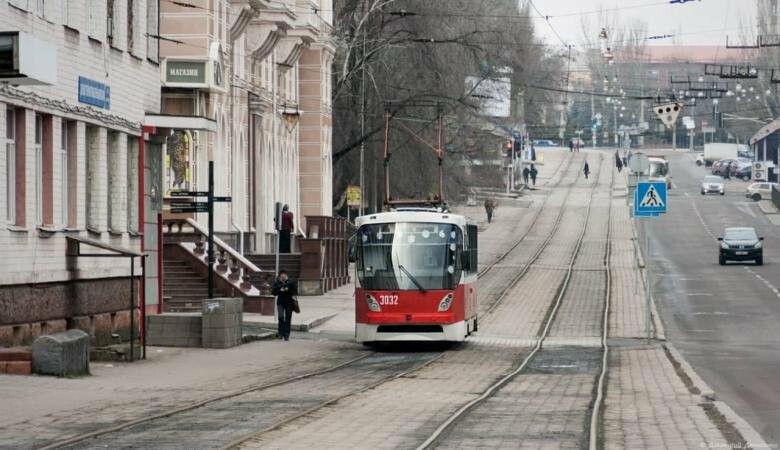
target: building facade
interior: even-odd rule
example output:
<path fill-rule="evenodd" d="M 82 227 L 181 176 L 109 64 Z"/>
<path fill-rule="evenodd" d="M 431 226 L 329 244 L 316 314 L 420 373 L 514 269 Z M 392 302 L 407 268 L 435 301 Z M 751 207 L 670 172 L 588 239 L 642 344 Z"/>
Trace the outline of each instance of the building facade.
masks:
<path fill-rule="evenodd" d="M 56 55 L 38 62 L 51 79 L 48 84 L 18 85 L 0 80 L 0 121 L 3 125 L 0 156 L 0 244 L 5 256 L 0 262 L 0 346 L 29 344 L 37 335 L 77 327 L 92 334 L 98 344 L 111 343 L 129 331 L 131 288 L 137 296 L 141 288 L 149 305 L 158 303 L 153 288 L 156 267 L 148 266 L 146 284 L 130 280 L 130 259 L 123 256 L 156 248 L 146 217 L 150 216 L 149 187 L 144 185 L 146 147 L 142 130 L 145 114 L 160 111 L 160 76 L 158 42 L 158 2 L 154 0 L 0 0 L 0 32 L 7 32 L 26 42 L 34 42 L 46 54 Z M 89 241 L 104 246 L 81 253 L 111 253 L 122 257 L 76 257 L 73 249 Z M 135 258 L 134 274 L 141 274 L 140 258 Z M 30 60 L 29 47 L 24 47 L 20 59 Z"/>
<path fill-rule="evenodd" d="M 217 121 L 217 133 L 208 133 L 177 130 L 168 138 L 165 149 L 164 196 L 168 198 L 171 190 L 205 189 L 207 161 L 214 161 L 216 195 L 231 196 L 232 202 L 218 205 L 215 211 L 215 229 L 222 235 L 243 235 L 244 250 L 253 253 L 272 253 L 275 247 L 274 206 L 277 201 L 289 205 L 301 229 L 303 215 L 331 215 L 330 197 L 332 180 L 330 163 L 330 68 L 334 48 L 329 42 L 332 4 L 326 1 L 200 0 L 184 6 L 169 2 L 161 3 L 162 109 L 164 114 L 202 116 Z M 191 217 L 204 224 L 207 216 L 196 213 Z M 184 217 L 167 209 L 163 217 Z"/>

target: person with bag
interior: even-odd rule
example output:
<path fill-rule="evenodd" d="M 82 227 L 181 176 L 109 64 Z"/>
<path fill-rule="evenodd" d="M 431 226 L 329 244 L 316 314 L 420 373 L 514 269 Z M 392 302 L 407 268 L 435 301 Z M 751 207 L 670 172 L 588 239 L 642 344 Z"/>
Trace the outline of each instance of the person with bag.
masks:
<path fill-rule="evenodd" d="M 277 279 L 274 283 L 272 289 L 272 294 L 276 296 L 276 302 L 278 321 L 278 337 L 288 342 L 291 329 L 291 320 L 293 312 L 301 312 L 296 298 L 297 294 L 297 283 L 289 278 L 287 271 L 281 269 Z"/>

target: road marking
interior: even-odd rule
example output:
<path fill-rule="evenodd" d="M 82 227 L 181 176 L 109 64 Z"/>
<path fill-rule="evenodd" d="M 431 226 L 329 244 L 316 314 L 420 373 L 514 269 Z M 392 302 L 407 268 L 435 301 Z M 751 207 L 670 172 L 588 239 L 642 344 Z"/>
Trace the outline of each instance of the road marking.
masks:
<path fill-rule="evenodd" d="M 695 201 L 692 201 L 692 203 L 693 209 L 704 229 L 708 234 L 708 235 L 714 239 L 717 239 L 715 235 L 713 234 L 708 225 L 705 221 L 702 215 L 697 206 Z"/>
<path fill-rule="evenodd" d="M 713 294 L 709 293 L 690 293 L 686 295 L 690 297 L 697 296 L 713 296 Z"/>
<path fill-rule="evenodd" d="M 711 312 L 698 312 L 691 314 L 695 316 L 709 315 L 724 316 L 731 315 L 731 313 L 719 311 L 715 311 Z"/>
<path fill-rule="evenodd" d="M 745 269 L 754 275 L 767 286 L 767 288 L 775 294 L 780 299 L 780 290 L 775 286 L 768 280 L 756 272 L 750 267 L 745 266 Z"/>

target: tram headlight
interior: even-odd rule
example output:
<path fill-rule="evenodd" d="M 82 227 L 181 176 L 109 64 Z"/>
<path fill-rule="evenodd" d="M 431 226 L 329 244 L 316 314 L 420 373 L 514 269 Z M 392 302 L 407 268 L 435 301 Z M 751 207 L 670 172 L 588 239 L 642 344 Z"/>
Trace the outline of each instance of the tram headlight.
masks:
<path fill-rule="evenodd" d="M 454 298 L 453 293 L 448 293 L 440 302 L 438 308 L 438 312 L 444 312 L 448 311 L 451 306 L 453 299 Z"/>
<path fill-rule="evenodd" d="M 375 298 L 370 294 L 366 293 L 368 294 L 365 294 L 366 300 L 369 310 L 370 310 L 374 312 L 381 312 L 381 309 L 379 304 Z"/>

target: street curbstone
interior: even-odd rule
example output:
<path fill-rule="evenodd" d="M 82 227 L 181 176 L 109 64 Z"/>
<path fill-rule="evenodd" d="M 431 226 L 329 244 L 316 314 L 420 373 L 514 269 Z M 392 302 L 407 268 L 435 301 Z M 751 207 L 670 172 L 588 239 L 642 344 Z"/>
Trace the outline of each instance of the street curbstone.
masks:
<path fill-rule="evenodd" d="M 772 448 L 751 425 L 736 413 L 732 408 L 722 401 L 713 401 L 713 404 L 724 417 L 741 435 L 743 437 L 748 448 L 759 449 Z"/>
<path fill-rule="evenodd" d="M 704 400 L 713 401 L 716 399 L 716 395 L 714 391 L 695 371 L 690 364 L 686 361 L 681 353 L 670 343 L 666 343 L 662 346 L 667 350 L 667 354 L 675 365 L 679 366 L 682 371 L 690 379 L 693 386 L 697 389 Z"/>

